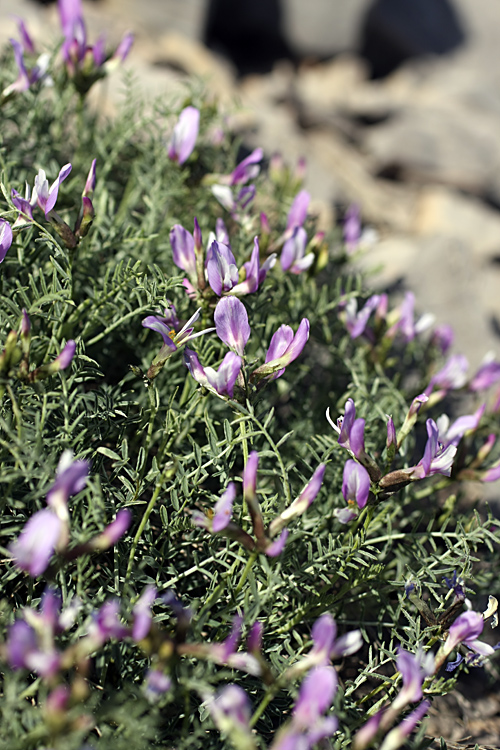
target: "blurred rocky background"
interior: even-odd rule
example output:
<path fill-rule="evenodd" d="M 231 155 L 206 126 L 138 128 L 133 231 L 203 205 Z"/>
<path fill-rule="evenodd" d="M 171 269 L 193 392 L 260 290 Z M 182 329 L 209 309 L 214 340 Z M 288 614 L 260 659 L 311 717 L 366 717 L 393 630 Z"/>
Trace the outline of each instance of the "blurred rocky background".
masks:
<path fill-rule="evenodd" d="M 308 160 L 307 183 L 324 228 L 330 226 L 352 200 L 360 203 L 365 221 L 378 230 L 380 241 L 363 260 L 364 267 L 380 268 L 375 279 L 378 286 L 414 289 L 421 309 L 435 313 L 438 322 L 451 322 L 457 333 L 456 345 L 476 366 L 486 350 L 500 351 L 500 69 L 496 63 L 500 41 L 500 4 L 488 0 L 238 0 L 83 0 L 92 38 L 105 29 L 110 40 L 118 40 L 123 31 L 133 29 L 137 39 L 128 63 L 143 89 L 154 94 L 181 91 L 187 75 L 198 75 L 233 114 L 232 123 L 250 148 L 261 144 L 269 155 L 279 150 L 292 164 L 302 155 Z M 35 0 L 0 0 L 0 39 L 4 42 L 16 31 L 12 13 L 24 17 L 38 39 L 57 39 L 56 5 Z"/>
<path fill-rule="evenodd" d="M 414 290 L 420 311 L 434 312 L 438 323 L 452 323 L 456 333 L 455 350 L 464 352 L 475 367 L 489 349 L 500 355 L 500 19 L 500 3 L 489 0 L 84 0 L 84 10 L 92 40 L 105 30 L 110 41 L 117 43 L 124 31 L 133 30 L 137 38 L 127 66 L 147 94 L 184 97 L 188 76 L 199 76 L 231 115 L 231 124 L 249 148 L 262 145 L 269 157 L 278 150 L 291 165 L 304 155 L 308 163 L 306 182 L 323 229 L 331 228 L 352 201 L 360 204 L 365 222 L 376 229 L 380 239 L 363 257 L 364 268 L 378 269 L 374 281 L 381 289 Z M 434 703 L 428 732 L 452 741 L 447 747 L 499 747 L 500 705 L 498 694 L 490 692 L 483 670 L 474 670 L 478 678 L 462 677 L 463 689 Z M 57 41 L 58 27 L 54 3 L 34 0 L 0 0 L 0 43 L 17 33 L 13 14 L 25 18 L 36 40 Z M 108 86 L 110 103 L 120 97 L 119 75 Z"/>

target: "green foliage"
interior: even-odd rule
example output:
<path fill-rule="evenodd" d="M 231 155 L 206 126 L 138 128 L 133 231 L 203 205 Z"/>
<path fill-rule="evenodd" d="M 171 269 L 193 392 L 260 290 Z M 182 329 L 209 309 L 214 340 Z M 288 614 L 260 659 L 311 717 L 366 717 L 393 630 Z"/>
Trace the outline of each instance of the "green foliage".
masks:
<path fill-rule="evenodd" d="M 245 358 L 254 368 L 263 363 L 273 333 L 284 323 L 294 328 L 306 316 L 312 329 L 307 347 L 281 378 L 237 401 L 218 397 L 192 380 L 176 351 L 153 382 L 143 376 L 161 347 L 159 335 L 141 326 L 142 319 L 174 303 L 180 319 L 188 319 L 196 309 L 182 286 L 182 274 L 173 262 L 168 232 L 176 222 L 191 230 L 196 215 L 205 240 L 223 215 L 239 265 L 249 259 L 261 209 L 269 214 L 274 242 L 282 234 L 297 186 L 292 179 L 272 182 L 264 173 L 257 180 L 257 204 L 240 223 L 229 216 L 211 195 L 206 176 L 232 172 L 237 150 L 228 133 L 220 148 L 213 145 L 210 134 L 221 123 L 219 113 L 194 89 L 185 100 L 201 110 L 201 129 L 194 154 L 182 167 L 168 158 L 166 140 L 180 109 L 163 101 L 146 109 L 129 79 L 121 111 L 109 121 L 92 112 L 69 87 L 26 91 L 3 104 L 0 146 L 3 198 L 0 215 L 13 224 L 18 215 L 10 197 L 43 168 L 53 180 L 63 163 L 72 162 L 72 174 L 61 186 L 56 210 L 72 226 L 80 209 L 80 197 L 92 159 L 97 158 L 94 226 L 74 249 L 69 249 L 39 211 L 33 223 L 18 230 L 0 270 L 0 342 L 20 328 L 23 308 L 31 320 L 30 372 L 53 361 L 68 339 L 78 344 L 70 367 L 34 382 L 18 377 L 14 368 L 2 375 L 3 396 L 0 406 L 0 498 L 2 505 L 2 623 L 7 629 L 25 607 L 37 607 L 47 583 L 60 589 L 65 607 L 77 596 L 82 604 L 74 627 L 60 636 L 64 647 L 84 639 L 93 614 L 105 601 L 118 597 L 125 623 L 145 586 L 154 584 L 162 595 L 171 589 L 192 614 L 186 644 L 222 643 L 237 613 L 243 614 L 245 635 L 256 619 L 264 625 L 263 654 L 274 677 L 267 682 L 192 650 L 172 652 L 178 626 L 171 610 L 158 600 L 154 607 L 155 632 L 139 642 L 111 640 L 93 651 L 86 674 L 70 668 L 48 682 L 25 670 L 6 669 L 0 704 L 0 743 L 8 748 L 170 748 L 225 747 L 204 700 L 227 682 L 242 685 L 252 700 L 258 747 L 269 745 L 298 695 L 300 676 L 280 681 L 287 669 L 310 652 L 312 623 L 325 612 L 333 614 L 342 633 L 360 627 L 365 645 L 343 662 L 334 710 L 341 720 L 331 747 L 344 748 L 369 715 L 394 698 L 401 684 L 394 665 L 398 645 L 410 651 L 440 643 L 447 632 L 438 619 L 452 603 L 452 594 L 442 580 L 456 572 L 467 581 L 474 609 L 480 609 L 498 581 L 497 522 L 482 507 L 476 512 L 463 484 L 440 474 L 373 498 L 352 524 L 341 524 L 334 512 L 346 505 L 340 489 L 347 453 L 324 417 L 328 406 L 334 419 L 351 396 L 366 423 L 365 450 L 387 471 L 417 464 L 424 446 L 422 417 L 392 467 L 386 460 L 386 414 L 401 427 L 413 397 L 422 391 L 437 366 L 437 351 L 424 336 L 408 344 L 395 338 L 389 355 L 349 335 L 338 311 L 348 298 L 366 295 L 366 280 L 355 275 L 336 232 L 329 237 L 327 266 L 297 275 L 284 274 L 277 264 L 257 293 L 244 297 L 252 332 Z M 30 517 L 44 506 L 62 452 L 68 449 L 93 463 L 87 487 L 70 500 L 70 551 L 94 537 L 125 507 L 132 511 L 132 527 L 111 549 L 75 556 L 56 555 L 44 574 L 33 579 L 15 566 L 9 549 Z M 192 525 L 193 509 L 209 514 L 230 480 L 238 485 L 233 519 L 251 534 L 252 527 L 240 480 L 250 450 L 259 453 L 258 498 L 266 526 L 300 494 L 320 462 L 327 465 L 321 490 L 306 513 L 292 522 L 284 552 L 275 558 L 247 550 L 237 542 Z M 148 701 L 141 686 L 150 663 L 169 670 L 172 686 L 156 703 Z M 227 349 L 214 333 L 196 339 L 195 347 L 203 366 L 219 364 Z M 74 691 L 63 719 L 47 717 L 46 700 L 59 679 Z M 470 457 L 493 428 L 491 414 L 479 432 L 463 441 Z M 427 695 L 444 694 L 455 684 L 441 674 L 426 683 Z M 203 328 L 212 323 L 214 300 L 203 299 Z M 416 607 L 424 599 L 437 621 L 429 624 Z M 2 84 L 13 80 L 14 72 L 4 58 Z M 414 601 L 404 594 L 408 580 L 416 585 Z M 418 736 L 409 747 L 424 747 Z"/>

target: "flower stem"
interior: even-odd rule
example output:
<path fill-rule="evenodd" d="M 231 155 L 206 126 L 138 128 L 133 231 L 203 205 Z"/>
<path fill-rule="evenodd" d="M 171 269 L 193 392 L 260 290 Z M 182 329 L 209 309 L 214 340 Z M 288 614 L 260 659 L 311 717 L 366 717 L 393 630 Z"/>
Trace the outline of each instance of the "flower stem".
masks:
<path fill-rule="evenodd" d="M 258 552 L 252 552 L 249 557 L 246 564 L 241 576 L 240 580 L 237 585 L 234 593 L 238 594 L 241 590 L 250 571 L 258 556 Z"/>
<path fill-rule="evenodd" d="M 151 514 L 158 499 L 163 483 L 164 474 L 162 473 L 151 498 L 144 513 L 132 543 L 124 582 L 124 590 L 127 586 L 130 578 L 138 544 Z"/>

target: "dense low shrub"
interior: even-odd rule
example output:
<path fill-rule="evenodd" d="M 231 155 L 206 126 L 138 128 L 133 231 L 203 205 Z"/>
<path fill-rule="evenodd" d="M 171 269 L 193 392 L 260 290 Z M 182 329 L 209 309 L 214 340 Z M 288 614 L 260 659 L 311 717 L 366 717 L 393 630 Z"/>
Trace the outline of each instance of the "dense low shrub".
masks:
<path fill-rule="evenodd" d="M 23 25 L 1 63 L 0 337 L 0 416 L 3 673 L 0 738 L 7 748 L 212 748 L 226 746 L 296 750 L 313 747 L 426 747 L 423 730 L 415 731 L 434 697 L 452 690 L 458 673 L 476 666 L 491 674 L 496 603 L 498 525 L 483 503 L 476 507 L 482 484 L 500 477 L 497 445 L 500 363 L 489 360 L 471 376 L 464 357 L 448 354 L 453 332 L 415 315 L 411 292 L 401 300 L 369 292 L 369 280 L 355 273 L 352 258 L 365 250 L 357 209 L 349 208 L 343 227 L 327 236 L 317 233 L 302 180 L 303 164 L 289 170 L 276 156 L 267 164 L 260 148 L 246 155 L 195 83 L 183 101 L 143 102 L 130 76 L 120 112 L 109 121 L 85 101 L 88 90 L 127 54 L 129 38 L 109 57 L 100 41 L 89 47 L 78 3 L 60 0 L 63 48 L 40 59 Z"/>

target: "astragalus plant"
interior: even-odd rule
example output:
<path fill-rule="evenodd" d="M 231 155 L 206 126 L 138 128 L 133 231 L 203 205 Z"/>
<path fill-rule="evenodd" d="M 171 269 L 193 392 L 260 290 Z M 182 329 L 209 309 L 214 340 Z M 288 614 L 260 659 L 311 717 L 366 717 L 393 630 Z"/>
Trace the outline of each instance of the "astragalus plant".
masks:
<path fill-rule="evenodd" d="M 1 57 L 0 353 L 1 571 L 2 674 L 0 735 L 2 747 L 15 749 L 146 748 L 369 748 L 425 747 L 424 728 L 418 729 L 434 698 L 453 689 L 458 672 L 481 666 L 485 681 L 494 668 L 499 525 L 479 499 L 483 485 L 500 477 L 498 434 L 500 363 L 490 358 L 471 376 L 465 358 L 448 352 L 453 332 L 415 314 L 411 292 L 400 299 L 370 293 L 369 281 L 354 272 L 353 257 L 364 249 L 358 211 L 350 207 L 343 227 L 327 236 L 317 232 L 302 183 L 303 165 L 289 170 L 276 155 L 268 163 L 261 149 L 241 154 L 219 111 L 195 81 L 182 102 L 166 94 L 155 104 L 142 102 L 130 73 L 121 110 L 109 120 L 87 102 L 87 91 L 126 56 L 130 37 L 111 55 L 100 40 L 89 46 L 79 3 L 60 0 L 63 42 L 60 50 L 38 50 L 25 27 Z"/>

